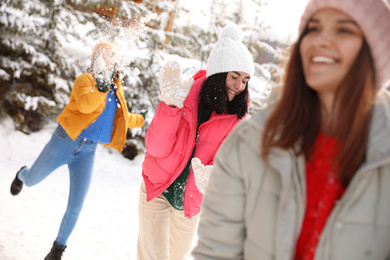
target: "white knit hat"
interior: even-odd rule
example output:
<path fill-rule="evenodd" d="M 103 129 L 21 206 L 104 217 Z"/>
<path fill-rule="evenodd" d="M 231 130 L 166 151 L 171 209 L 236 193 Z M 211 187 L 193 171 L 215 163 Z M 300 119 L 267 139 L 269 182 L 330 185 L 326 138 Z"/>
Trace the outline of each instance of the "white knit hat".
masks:
<path fill-rule="evenodd" d="M 243 32 L 236 24 L 232 24 L 227 26 L 223 29 L 218 41 L 213 49 L 210 54 L 207 65 L 207 77 L 208 77 L 214 74 L 232 71 L 240 71 L 248 73 L 251 77 L 254 73 L 254 64 L 252 56 L 246 47 L 242 43 L 243 36 Z"/>
<path fill-rule="evenodd" d="M 373 58 L 377 89 L 387 86 L 390 82 L 390 9 L 389 0 L 310 0 L 301 18 L 299 29 L 299 32 L 302 33 L 306 26 L 308 21 L 313 15 L 317 11 L 324 8 L 332 8 L 340 10 L 352 17 L 362 30 L 370 49 Z"/>

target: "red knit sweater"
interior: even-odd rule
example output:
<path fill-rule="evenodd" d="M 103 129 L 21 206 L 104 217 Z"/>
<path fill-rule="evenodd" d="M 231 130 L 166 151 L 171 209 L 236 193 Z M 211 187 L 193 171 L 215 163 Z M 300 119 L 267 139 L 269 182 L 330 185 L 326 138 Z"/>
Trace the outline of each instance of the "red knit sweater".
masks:
<path fill-rule="evenodd" d="M 310 260 L 314 259 L 315 252 L 321 233 L 332 210 L 337 200 L 341 198 L 345 190 L 339 181 L 336 180 L 336 170 L 332 170 L 332 164 L 337 154 L 338 149 L 336 139 L 327 135 L 320 133 L 315 143 L 312 159 L 306 161 L 306 175 L 307 201 L 306 210 L 300 235 L 297 242 L 294 260 Z"/>

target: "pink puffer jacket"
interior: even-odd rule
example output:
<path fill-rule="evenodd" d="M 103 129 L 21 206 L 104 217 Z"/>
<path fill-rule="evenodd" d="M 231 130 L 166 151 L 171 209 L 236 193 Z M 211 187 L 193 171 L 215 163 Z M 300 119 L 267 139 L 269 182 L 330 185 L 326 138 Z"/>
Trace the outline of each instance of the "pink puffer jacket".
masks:
<path fill-rule="evenodd" d="M 198 110 L 198 99 L 202 84 L 206 78 L 206 71 L 202 70 L 193 75 L 194 81 L 189 94 L 185 101 L 182 109 L 170 107 L 163 102 L 158 105 L 155 115 L 149 127 L 145 137 L 146 155 L 142 166 L 143 170 L 142 175 L 145 183 L 148 202 L 168 188 L 173 181 L 182 173 L 191 156 L 195 143 L 195 139 Z M 199 158 L 204 165 L 211 165 L 216 151 L 232 129 L 239 121 L 236 115 L 221 114 L 217 115 L 214 110 L 209 120 L 200 126 L 198 132 L 198 137 L 194 157 Z M 195 183 L 194 174 L 191 168 L 187 182 L 184 197 L 184 210 L 185 216 L 190 218 L 200 212 L 200 208 L 203 196 L 198 190 Z"/>

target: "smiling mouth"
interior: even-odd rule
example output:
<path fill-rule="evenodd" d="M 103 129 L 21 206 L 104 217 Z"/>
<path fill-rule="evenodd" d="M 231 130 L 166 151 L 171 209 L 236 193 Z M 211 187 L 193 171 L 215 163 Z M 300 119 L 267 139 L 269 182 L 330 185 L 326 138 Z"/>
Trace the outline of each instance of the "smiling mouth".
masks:
<path fill-rule="evenodd" d="M 316 56 L 311 59 L 311 62 L 316 63 L 320 63 L 331 64 L 335 63 L 335 59 L 334 59 L 327 57 L 320 56 Z"/>
<path fill-rule="evenodd" d="M 233 94 L 231 95 L 236 95 L 236 92 L 232 91 L 233 90 L 228 89 L 228 93 Z"/>

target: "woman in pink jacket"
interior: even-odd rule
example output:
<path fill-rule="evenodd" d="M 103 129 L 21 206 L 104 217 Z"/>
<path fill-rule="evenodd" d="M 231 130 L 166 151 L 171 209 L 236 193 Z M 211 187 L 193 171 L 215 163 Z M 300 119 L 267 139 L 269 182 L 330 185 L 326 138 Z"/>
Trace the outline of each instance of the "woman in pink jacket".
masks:
<path fill-rule="evenodd" d="M 243 33 L 237 25 L 233 24 L 224 28 L 216 45 L 209 56 L 207 71 L 203 70 L 198 72 L 191 78 L 185 81 L 181 80 L 181 68 L 177 62 L 171 61 L 162 67 L 158 75 L 161 92 L 161 102 L 158 106 L 145 138 L 146 154 L 143 164 L 143 180 L 140 191 L 139 214 L 139 232 L 137 254 L 138 259 L 147 260 L 160 259 L 182 260 L 189 254 L 197 224 L 204 191 L 215 153 L 223 141 L 232 129 L 247 113 L 249 104 L 248 83 L 254 72 L 254 65 L 252 56 L 242 42 Z"/>

